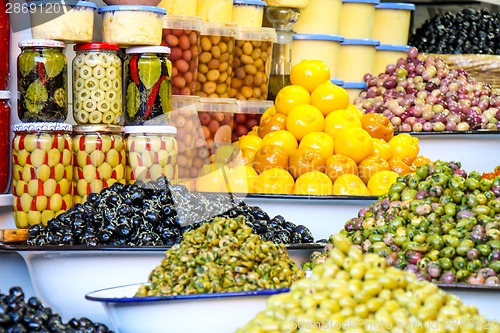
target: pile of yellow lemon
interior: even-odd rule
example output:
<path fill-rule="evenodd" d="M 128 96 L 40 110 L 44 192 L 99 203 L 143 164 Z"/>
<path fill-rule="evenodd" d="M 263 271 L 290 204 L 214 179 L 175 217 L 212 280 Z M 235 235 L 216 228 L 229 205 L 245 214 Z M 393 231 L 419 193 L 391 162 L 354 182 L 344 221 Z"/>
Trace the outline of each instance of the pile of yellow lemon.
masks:
<path fill-rule="evenodd" d="M 274 105 L 264 112 L 259 125 L 232 145 L 221 147 L 226 153 L 217 154 L 213 162 L 196 181 L 195 189 L 199 191 L 226 191 L 244 193 L 323 195 L 380 195 L 386 193 L 398 176 L 413 172 L 416 166 L 431 162 L 426 157 L 418 156 L 419 150 L 418 139 L 408 134 L 394 135 L 394 128 L 389 119 L 381 114 L 364 114 L 349 102 L 348 92 L 330 81 L 330 70 L 324 62 L 316 60 L 304 60 L 292 68 L 290 78 L 292 84 L 283 88 L 277 95 Z"/>

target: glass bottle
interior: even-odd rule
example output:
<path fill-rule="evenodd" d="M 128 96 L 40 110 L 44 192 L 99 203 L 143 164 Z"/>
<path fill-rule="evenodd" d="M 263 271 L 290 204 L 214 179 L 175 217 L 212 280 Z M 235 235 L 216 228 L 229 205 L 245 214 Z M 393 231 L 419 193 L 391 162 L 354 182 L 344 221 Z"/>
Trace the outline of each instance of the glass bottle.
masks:
<path fill-rule="evenodd" d="M 9 192 L 10 178 L 9 179 L 10 163 L 10 117 L 11 108 L 10 103 L 11 93 L 5 90 L 1 90 L 0 93 L 0 193 L 5 193 Z"/>
<path fill-rule="evenodd" d="M 8 86 L 10 74 L 9 68 L 10 52 L 10 26 L 9 15 L 6 7 L 7 1 L 5 0 L 0 0 L 0 45 L 3 45 L 0 49 L 0 90 L 8 89 Z"/>

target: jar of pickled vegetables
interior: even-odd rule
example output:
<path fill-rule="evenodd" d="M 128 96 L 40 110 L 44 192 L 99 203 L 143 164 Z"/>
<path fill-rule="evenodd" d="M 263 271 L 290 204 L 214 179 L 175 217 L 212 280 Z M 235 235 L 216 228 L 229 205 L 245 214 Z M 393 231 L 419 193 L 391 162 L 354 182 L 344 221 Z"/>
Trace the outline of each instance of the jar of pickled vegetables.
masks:
<path fill-rule="evenodd" d="M 85 202 L 89 193 L 98 193 L 104 188 L 106 188 L 117 182 L 125 184 L 125 175 L 126 157 L 124 133 L 122 126 L 108 125 L 82 125 L 73 127 L 73 136 L 72 140 L 73 144 L 74 164 L 73 177 L 75 188 L 73 199 L 75 204 Z"/>
<path fill-rule="evenodd" d="M 67 62 L 66 57 L 63 53 L 65 45 L 63 42 L 52 40 L 32 39 L 28 40 L 22 41 L 17 45 L 21 48 L 21 52 L 17 59 L 18 112 L 19 119 L 23 122 L 63 122 L 66 120 L 68 111 L 67 106 Z"/>
<path fill-rule="evenodd" d="M 176 133 L 176 128 L 172 126 L 152 126 L 145 125 L 141 126 L 125 126 L 125 133 L 127 158 L 126 173 L 126 178 L 127 182 L 132 184 L 139 180 L 146 182 L 153 181 L 163 176 L 167 177 L 172 183 L 176 183 L 178 176 L 177 158 L 178 150 L 177 142 L 174 137 Z"/>
<path fill-rule="evenodd" d="M 76 43 L 75 48 L 76 55 L 72 62 L 73 78 L 73 117 L 76 123 L 81 125 L 90 124 L 111 124 L 116 125 L 120 123 L 122 118 L 122 61 L 118 55 L 119 47 L 117 44 L 113 44 L 98 42 L 77 44 Z"/>
<path fill-rule="evenodd" d="M 142 47 L 131 47 L 126 50 L 127 56 L 124 66 L 125 100 L 126 106 L 124 119 L 126 125 L 140 125 L 147 121 L 168 113 L 171 109 L 171 103 L 172 95 L 171 82 L 172 64 L 169 59 L 170 53 L 170 48 L 165 46 L 144 46 Z"/>
<path fill-rule="evenodd" d="M 2 90 L 0 92 L 0 193 L 7 193 L 9 190 L 10 180 L 9 176 L 10 166 L 10 122 L 11 116 L 10 114 L 11 110 L 10 101 L 11 95 L 10 91 Z"/>
<path fill-rule="evenodd" d="M 71 131 L 72 125 L 65 123 L 41 122 L 35 123 L 16 124 L 11 128 L 14 134 L 12 149 L 12 182 L 14 221 L 18 229 L 25 229 L 36 224 L 46 224 L 51 218 L 55 217 L 73 206 L 73 157 Z"/>

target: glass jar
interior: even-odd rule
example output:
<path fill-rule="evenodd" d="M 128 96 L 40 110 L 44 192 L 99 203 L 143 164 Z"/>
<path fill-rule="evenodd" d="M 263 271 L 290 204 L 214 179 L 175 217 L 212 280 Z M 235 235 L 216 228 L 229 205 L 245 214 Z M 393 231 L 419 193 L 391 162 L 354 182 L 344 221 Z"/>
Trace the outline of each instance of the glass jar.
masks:
<path fill-rule="evenodd" d="M 126 125 L 140 125 L 149 120 L 167 114 L 171 109 L 171 103 L 172 95 L 171 82 L 172 64 L 168 58 L 170 54 L 170 48 L 163 46 L 155 46 L 151 47 L 145 46 L 143 47 L 132 47 L 127 49 L 127 59 L 124 65 L 124 70 L 126 110 L 124 117 Z"/>
<path fill-rule="evenodd" d="M 42 123 L 35 123 L 17 124 L 11 127 L 14 134 L 12 146 L 12 185 L 14 220 L 18 229 L 25 229 L 36 224 L 46 224 L 51 218 L 55 217 L 73 206 L 73 158 L 71 133 L 72 125 L 65 123 L 57 123 L 46 122 Z"/>
<path fill-rule="evenodd" d="M 127 154 L 126 179 L 128 183 L 132 184 L 139 180 L 146 182 L 154 181 L 163 176 L 167 177 L 172 183 L 176 183 L 178 176 L 177 158 L 178 150 L 177 143 L 174 137 L 176 133 L 176 128 L 172 126 L 144 126 L 125 126 L 125 134 Z"/>
<path fill-rule="evenodd" d="M 125 184 L 125 172 L 126 160 L 125 141 L 123 133 L 123 127 L 111 125 L 93 125 L 89 126 L 73 126 L 73 146 L 74 162 L 73 177 L 75 188 L 73 199 L 75 204 L 85 202 L 89 193 L 98 193 L 104 188 L 106 188 L 117 182 Z"/>
<path fill-rule="evenodd" d="M 10 73 L 9 67 L 10 55 L 10 24 L 9 15 L 7 7 L 8 0 L 0 0 L 0 44 L 2 47 L 0 50 L 0 90 L 4 90 L 8 88 Z"/>
<path fill-rule="evenodd" d="M 76 123 L 81 125 L 90 124 L 111 124 L 116 125 L 121 122 L 122 114 L 122 61 L 118 55 L 119 47 L 117 44 L 112 44 L 96 42 L 75 45 L 76 55 L 72 62 L 73 78 L 73 117 Z"/>
<path fill-rule="evenodd" d="M 10 166 L 10 122 L 11 116 L 10 114 L 11 110 L 10 101 L 11 95 L 10 91 L 2 90 L 0 93 L 0 193 L 7 193 L 9 190 L 10 180 L 9 176 Z"/>
<path fill-rule="evenodd" d="M 68 111 L 67 106 L 67 63 L 66 56 L 62 53 L 65 46 L 63 42 L 52 40 L 32 39 L 28 40 L 22 41 L 17 45 L 21 48 L 21 52 L 17 59 L 18 112 L 19 119 L 23 122 L 63 122 L 66 120 Z"/>

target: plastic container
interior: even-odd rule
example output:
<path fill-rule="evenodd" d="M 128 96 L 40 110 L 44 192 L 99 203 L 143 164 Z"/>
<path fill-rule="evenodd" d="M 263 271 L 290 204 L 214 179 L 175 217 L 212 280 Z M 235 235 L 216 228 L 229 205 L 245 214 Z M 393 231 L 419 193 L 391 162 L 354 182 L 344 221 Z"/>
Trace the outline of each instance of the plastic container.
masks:
<path fill-rule="evenodd" d="M 379 3 L 379 0 L 343 0 L 342 2 L 340 22 L 339 32 L 344 38 L 351 39 L 371 39 L 375 13 L 375 5 Z"/>
<path fill-rule="evenodd" d="M 116 182 L 125 184 L 125 172 L 126 160 L 125 141 L 123 133 L 123 127 L 119 126 L 95 125 L 85 125 L 81 126 L 74 126 L 72 139 L 74 156 L 73 159 L 74 166 L 73 177 L 75 188 L 73 199 L 74 203 L 82 203 L 86 201 L 89 194 L 94 193 L 99 193 L 103 188 L 107 188 Z"/>
<path fill-rule="evenodd" d="M 232 23 L 233 0 L 197 0 L 196 15 L 202 18 L 204 22 Z"/>
<path fill-rule="evenodd" d="M 415 10 L 415 5 L 407 3 L 387 3 L 380 3 L 375 6 L 375 12 L 373 26 L 372 38 L 380 41 L 381 44 L 405 45 L 408 43 L 408 39 L 410 28 L 411 13 Z"/>
<path fill-rule="evenodd" d="M 26 229 L 33 225 L 42 223 L 46 225 L 49 220 L 65 211 L 73 206 L 73 158 L 71 133 L 72 125 L 64 123 L 43 122 L 45 123 L 34 123 L 16 124 L 11 128 L 14 135 L 12 147 L 12 187 L 14 220 L 17 228 Z"/>
<path fill-rule="evenodd" d="M 240 28 L 238 37 L 235 44 L 233 64 L 233 69 L 229 97 L 241 100 L 266 100 L 268 97 L 268 88 L 272 57 L 272 48 L 277 39 L 276 31 L 272 28 Z"/>
<path fill-rule="evenodd" d="M 174 137 L 176 133 L 176 128 L 172 126 L 142 126 L 125 126 L 125 131 L 127 155 L 126 178 L 127 182 L 131 184 L 140 179 L 145 182 L 154 181 L 163 176 L 167 177 L 170 181 L 175 183 L 178 177 L 177 156 L 178 149 L 176 141 Z"/>
<path fill-rule="evenodd" d="M 297 33 L 306 34 L 325 34 L 340 35 L 340 19 L 342 4 L 342 0 L 309 0 L 309 5 L 305 8 L 301 10 L 299 20 L 294 24 L 293 28 Z"/>
<path fill-rule="evenodd" d="M 233 0 L 232 22 L 236 24 L 241 28 L 258 28 L 262 27 L 264 9 L 266 5 L 266 1 L 252 0 Z"/>
<path fill-rule="evenodd" d="M 364 74 L 373 73 L 375 58 L 375 47 L 380 44 L 378 41 L 369 39 L 345 39 L 341 44 L 338 59 L 336 77 L 339 78 L 345 82 L 358 82 L 363 81 Z"/>
<path fill-rule="evenodd" d="M 260 122 L 262 116 L 265 111 L 274 105 L 273 101 L 265 101 L 243 100 L 237 100 L 238 109 L 234 116 L 232 136 L 232 142 L 236 142 L 241 136 L 248 134 L 248 132 L 252 130 L 254 126 L 258 126 Z"/>
<path fill-rule="evenodd" d="M 102 14 L 102 37 L 104 42 L 111 43 L 116 43 L 122 46 L 135 45 L 160 45 L 162 40 L 162 31 L 163 19 L 166 14 L 165 9 L 153 6 L 123 5 L 117 5 L 115 6 L 106 6 L 99 8 L 98 13 Z"/>
<path fill-rule="evenodd" d="M 332 83 L 338 86 L 342 86 L 344 83 L 344 81 L 336 78 L 332 78 L 331 80 L 330 78 L 331 83 Z"/>
<path fill-rule="evenodd" d="M 87 42 L 92 41 L 94 24 L 94 14 L 98 7 L 95 3 L 88 1 L 84 1 L 72 0 L 68 1 L 52 0 L 41 0 L 36 2 L 36 5 L 30 4 L 31 33 L 33 38 L 46 39 L 52 39 L 70 42 Z"/>
<path fill-rule="evenodd" d="M 376 47 L 375 62 L 373 72 L 374 76 L 385 72 L 387 65 L 392 64 L 396 64 L 397 60 L 401 58 L 406 58 L 408 49 L 411 47 L 407 45 L 397 45 L 381 44 Z"/>
<path fill-rule="evenodd" d="M 0 193 L 5 193 L 9 192 L 10 188 L 10 171 L 11 167 L 10 136 L 10 128 L 11 110 L 10 101 L 11 95 L 10 91 L 2 90 L 0 92 Z"/>
<path fill-rule="evenodd" d="M 197 0 L 162 0 L 157 6 L 165 9 L 168 15 L 168 16 L 173 15 L 196 16 Z"/>
<path fill-rule="evenodd" d="M 291 55 L 292 53 L 291 65 L 293 66 L 305 59 L 315 59 L 324 61 L 329 66 L 331 77 L 340 77 L 336 75 L 337 67 L 337 60 L 340 49 L 340 44 L 344 39 L 343 37 L 335 35 L 317 34 L 295 34 L 293 37 Z"/>
<path fill-rule="evenodd" d="M 9 85 L 10 71 L 10 40 L 11 36 L 10 21 L 9 14 L 7 10 L 7 0 L 2 0 L 0 3 L 0 44 L 2 47 L 0 50 L 0 90 L 4 90 L 8 89 Z"/>
<path fill-rule="evenodd" d="M 278 7 L 294 8 L 303 9 L 307 7 L 309 3 L 309 0 L 266 0 L 267 6 Z"/>
<path fill-rule="evenodd" d="M 72 86 L 73 92 L 73 118 L 77 124 L 85 125 L 86 124 L 120 124 L 122 117 L 122 61 L 118 54 L 119 48 L 118 44 L 112 44 L 97 42 L 79 44 L 75 45 L 75 49 L 76 55 L 72 62 L 73 74 L 73 82 Z"/>
<path fill-rule="evenodd" d="M 205 23 L 201 35 L 201 49 L 199 59 L 198 71 L 195 90 L 195 94 L 201 97 L 228 98 L 231 81 L 234 51 L 235 41 L 238 34 L 238 29 L 236 25 L 232 23 L 227 24 L 223 23 Z"/>
<path fill-rule="evenodd" d="M 364 82 L 344 82 L 342 86 L 347 92 L 349 96 L 349 103 L 354 104 L 354 101 L 359 95 L 366 87 L 366 82 L 362 81 Z"/>
<path fill-rule="evenodd" d="M 175 95 L 194 95 L 195 91 L 195 85 L 198 69 L 198 63 L 200 43 L 200 36 L 203 22 L 200 17 L 192 16 L 179 16 L 167 15 L 163 22 L 163 34 L 162 45 L 170 47 L 171 51 L 169 58 L 172 63 L 172 93 Z"/>
<path fill-rule="evenodd" d="M 141 47 L 131 47 L 126 50 L 127 58 L 124 64 L 124 70 L 125 102 L 126 104 L 124 117 L 126 125 L 138 125 L 142 124 L 146 121 L 150 121 L 159 117 L 165 117 L 167 113 L 171 111 L 171 101 L 172 97 L 171 82 L 170 76 L 172 72 L 172 64 L 168 58 L 170 54 L 170 48 L 163 46 L 145 46 Z"/>
<path fill-rule="evenodd" d="M 63 51 L 66 45 L 62 42 L 53 40 L 35 39 L 20 41 L 18 45 L 22 50 L 17 59 L 18 115 L 19 119 L 23 122 L 65 122 L 68 113 L 67 104 L 67 61 Z"/>

